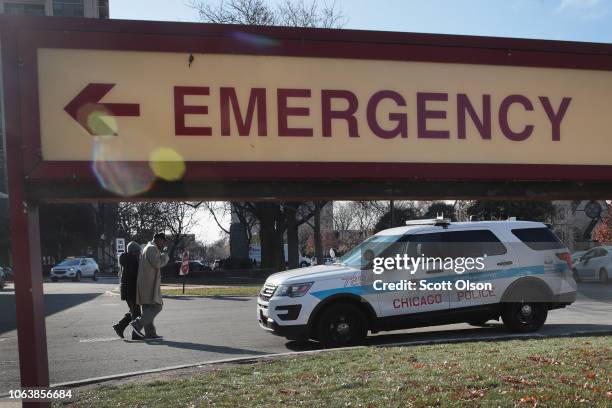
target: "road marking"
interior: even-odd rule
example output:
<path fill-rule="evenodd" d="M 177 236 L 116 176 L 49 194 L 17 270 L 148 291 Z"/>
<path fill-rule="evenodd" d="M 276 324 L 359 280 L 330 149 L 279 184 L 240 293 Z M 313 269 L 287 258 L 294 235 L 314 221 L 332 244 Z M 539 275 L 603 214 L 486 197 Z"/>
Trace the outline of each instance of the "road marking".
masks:
<path fill-rule="evenodd" d="M 79 340 L 79 343 L 86 343 L 103 342 L 107 342 L 111 341 L 122 340 L 121 338 L 117 337 L 108 337 L 104 338 L 99 338 L 83 339 Z"/>

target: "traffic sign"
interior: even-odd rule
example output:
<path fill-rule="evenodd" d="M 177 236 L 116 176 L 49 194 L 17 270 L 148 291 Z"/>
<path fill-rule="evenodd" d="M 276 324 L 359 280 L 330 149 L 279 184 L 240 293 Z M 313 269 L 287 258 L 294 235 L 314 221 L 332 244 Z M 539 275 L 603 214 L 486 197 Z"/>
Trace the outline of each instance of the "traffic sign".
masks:
<path fill-rule="evenodd" d="M 189 252 L 185 249 L 182 254 L 182 261 L 180 270 L 179 275 L 187 275 L 189 272 Z"/>

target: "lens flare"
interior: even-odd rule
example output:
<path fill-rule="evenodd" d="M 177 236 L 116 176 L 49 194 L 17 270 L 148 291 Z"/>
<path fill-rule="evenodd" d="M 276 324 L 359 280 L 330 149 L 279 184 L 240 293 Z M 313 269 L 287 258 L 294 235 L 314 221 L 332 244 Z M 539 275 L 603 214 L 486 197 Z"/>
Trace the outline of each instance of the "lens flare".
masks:
<path fill-rule="evenodd" d="M 155 180 L 155 176 L 149 167 L 145 164 L 135 162 L 121 161 L 116 161 L 117 153 L 120 147 L 115 136 L 97 136 L 94 140 L 92 168 L 100 185 L 106 190 L 123 197 L 129 197 L 141 194 L 149 190 L 152 186 Z"/>
<path fill-rule="evenodd" d="M 280 46 L 281 43 L 277 40 L 270 38 L 258 35 L 251 34 L 242 32 L 235 32 L 231 35 L 241 41 L 254 45 L 262 47 L 275 47 Z"/>
<path fill-rule="evenodd" d="M 87 123 L 89 127 L 95 135 L 118 135 L 118 124 L 116 118 L 112 116 L 109 116 L 107 112 L 100 110 L 95 110 L 88 113 L 87 118 Z"/>
<path fill-rule="evenodd" d="M 185 172 L 186 168 L 185 162 L 183 158 L 179 153 L 172 149 L 167 147 L 160 147 L 153 151 L 150 156 L 150 166 L 155 175 L 160 178 L 167 181 L 176 181 L 182 178 Z"/>

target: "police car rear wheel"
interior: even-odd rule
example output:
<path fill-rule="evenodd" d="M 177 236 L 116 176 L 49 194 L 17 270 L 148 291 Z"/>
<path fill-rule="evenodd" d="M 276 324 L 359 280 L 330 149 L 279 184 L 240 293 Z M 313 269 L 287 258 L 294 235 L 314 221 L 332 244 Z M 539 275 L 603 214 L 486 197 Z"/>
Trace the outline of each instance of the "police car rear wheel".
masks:
<path fill-rule="evenodd" d="M 317 337 L 320 343 L 326 348 L 350 346 L 360 344 L 365 338 L 367 334 L 367 325 L 366 318 L 362 311 L 357 307 L 347 303 L 333 305 L 323 311 L 317 326 Z"/>
<path fill-rule="evenodd" d="M 503 323 L 509 331 L 524 333 L 536 331 L 541 328 L 545 321 L 546 321 L 548 310 L 546 303 L 540 302 L 515 302 L 511 303 L 506 303 L 504 309 L 502 316 Z"/>

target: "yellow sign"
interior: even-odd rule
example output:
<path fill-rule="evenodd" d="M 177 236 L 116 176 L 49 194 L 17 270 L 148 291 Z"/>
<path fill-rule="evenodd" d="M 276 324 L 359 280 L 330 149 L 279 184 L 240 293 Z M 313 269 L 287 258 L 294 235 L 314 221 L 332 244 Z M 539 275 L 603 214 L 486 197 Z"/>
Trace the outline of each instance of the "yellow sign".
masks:
<path fill-rule="evenodd" d="M 612 165 L 612 72 L 606 71 L 394 61 L 236 55 L 168 53 L 57 49 L 38 49 L 38 62 L 41 139 L 44 161 L 82 161 L 98 159 L 122 161 L 147 161 L 165 151 L 171 159 L 188 161 L 333 162 L 568 164 Z"/>

